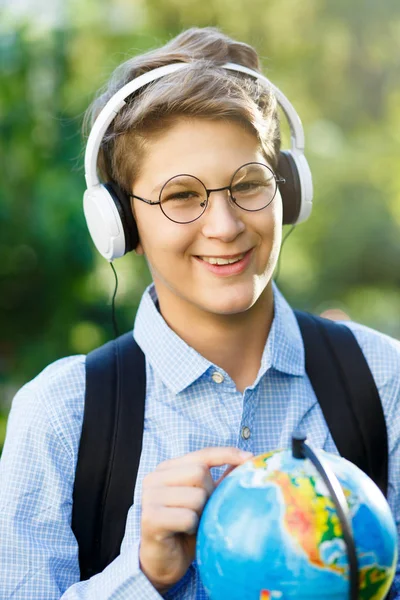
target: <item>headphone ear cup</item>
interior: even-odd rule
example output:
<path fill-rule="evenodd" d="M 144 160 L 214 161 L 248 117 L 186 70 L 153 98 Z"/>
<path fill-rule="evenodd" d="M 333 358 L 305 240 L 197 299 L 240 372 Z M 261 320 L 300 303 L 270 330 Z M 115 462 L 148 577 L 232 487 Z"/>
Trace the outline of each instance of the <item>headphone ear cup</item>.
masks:
<path fill-rule="evenodd" d="M 100 253 L 103 257 L 110 261 L 115 259 L 124 255 L 126 246 L 125 235 L 119 213 L 115 204 L 114 198 L 110 193 L 102 184 L 85 189 L 83 201 L 83 205 L 86 222 L 93 242 Z"/>
<path fill-rule="evenodd" d="M 296 162 L 290 151 L 282 150 L 280 153 L 277 172 L 286 182 L 279 186 L 283 205 L 283 225 L 296 223 L 300 213 L 302 198 L 300 178 Z"/>
<path fill-rule="evenodd" d="M 137 226 L 133 215 L 129 196 L 125 193 L 123 189 L 114 182 L 109 182 L 103 185 L 108 191 L 112 197 L 119 214 L 121 221 L 125 237 L 125 254 L 130 251 L 135 249 L 137 247 L 139 240 Z"/>

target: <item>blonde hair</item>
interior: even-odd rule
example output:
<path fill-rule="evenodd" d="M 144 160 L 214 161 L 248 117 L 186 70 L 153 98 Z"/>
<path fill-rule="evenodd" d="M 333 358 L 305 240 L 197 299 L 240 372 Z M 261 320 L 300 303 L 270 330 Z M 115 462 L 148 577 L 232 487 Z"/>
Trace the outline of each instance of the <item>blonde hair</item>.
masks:
<path fill-rule="evenodd" d="M 179 62 L 189 63 L 189 67 L 181 71 L 165 76 L 141 89 L 127 100 L 127 105 L 118 114 L 111 124 L 102 141 L 98 161 L 98 168 L 103 181 L 113 180 L 126 191 L 130 191 L 140 168 L 140 157 L 146 150 L 146 140 L 153 138 L 170 127 L 177 116 L 203 118 L 213 120 L 223 119 L 239 122 L 257 136 L 266 158 L 273 168 L 277 166 L 280 143 L 280 134 L 276 99 L 273 93 L 262 83 L 248 76 L 228 71 L 221 66 L 227 62 L 234 62 L 260 72 L 259 58 L 255 50 L 247 44 L 235 41 L 212 27 L 187 29 L 162 47 L 129 59 L 115 70 L 105 90 L 90 106 L 85 117 L 85 125 L 90 127 L 105 104 L 120 88 L 131 80 L 148 71 L 167 64 Z"/>

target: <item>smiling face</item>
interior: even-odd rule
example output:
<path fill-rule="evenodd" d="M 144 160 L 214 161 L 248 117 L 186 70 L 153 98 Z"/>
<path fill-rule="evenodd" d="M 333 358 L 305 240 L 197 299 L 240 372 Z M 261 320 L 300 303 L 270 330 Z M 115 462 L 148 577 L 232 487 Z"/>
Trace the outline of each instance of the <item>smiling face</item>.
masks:
<path fill-rule="evenodd" d="M 145 254 L 150 268 L 163 314 L 172 315 L 181 311 L 209 313 L 216 315 L 230 315 L 247 311 L 262 297 L 271 296 L 271 278 L 280 250 L 282 221 L 282 201 L 278 190 L 273 201 L 264 209 L 254 212 L 243 211 L 229 200 L 228 191 L 211 192 L 207 209 L 199 219 L 187 224 L 174 223 L 162 213 L 159 205 L 151 206 L 137 199 L 131 200 L 138 227 L 140 242 L 136 252 Z M 163 133 L 146 144 L 146 150 L 132 193 L 157 202 L 160 188 L 167 180 L 179 174 L 190 174 L 202 181 L 207 189 L 221 188 L 230 184 L 234 172 L 243 164 L 255 162 L 267 164 L 256 136 L 236 122 L 181 118 Z M 228 261 L 232 264 L 214 264 Z"/>

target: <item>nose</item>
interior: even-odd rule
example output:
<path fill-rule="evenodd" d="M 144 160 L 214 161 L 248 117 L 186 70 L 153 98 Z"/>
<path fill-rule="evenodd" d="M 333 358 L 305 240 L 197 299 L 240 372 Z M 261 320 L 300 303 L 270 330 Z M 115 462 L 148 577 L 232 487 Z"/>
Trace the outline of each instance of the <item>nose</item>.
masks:
<path fill-rule="evenodd" d="M 245 225 L 242 219 L 242 211 L 235 206 L 231 200 L 227 188 L 220 190 L 213 190 L 209 196 L 208 205 L 203 217 L 203 223 L 202 232 L 205 237 L 219 239 L 224 242 L 231 242 L 244 231 Z"/>

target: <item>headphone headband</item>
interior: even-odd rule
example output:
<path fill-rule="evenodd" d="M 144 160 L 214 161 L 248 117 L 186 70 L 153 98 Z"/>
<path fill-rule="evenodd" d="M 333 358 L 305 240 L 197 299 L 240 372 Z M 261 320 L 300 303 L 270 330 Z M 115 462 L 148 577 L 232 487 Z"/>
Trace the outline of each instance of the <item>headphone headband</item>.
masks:
<path fill-rule="evenodd" d="M 249 75 L 256 79 L 262 80 L 265 83 L 272 89 L 277 99 L 278 103 L 284 112 L 290 126 L 291 138 L 291 147 L 303 152 L 305 144 L 304 141 L 304 130 L 300 118 L 291 103 L 278 87 L 277 87 L 266 77 L 263 74 L 241 65 L 234 63 L 224 63 L 223 68 L 230 70 L 244 73 Z"/>
<path fill-rule="evenodd" d="M 143 74 L 126 84 L 111 97 L 98 115 L 90 132 L 86 147 L 85 158 L 85 178 L 88 189 L 100 184 L 97 172 L 97 159 L 102 140 L 109 126 L 125 103 L 126 98 L 142 87 L 164 76 L 185 68 L 189 67 L 191 63 L 175 63 L 156 68 Z M 283 93 L 262 74 L 246 67 L 235 63 L 227 63 L 221 66 L 228 70 L 244 73 L 262 81 L 268 85 L 274 92 L 278 102 L 287 117 L 291 134 L 291 148 L 303 153 L 304 149 L 304 130 L 300 119 L 293 106 Z"/>
<path fill-rule="evenodd" d="M 125 103 L 126 98 L 142 87 L 168 74 L 172 73 L 188 66 L 188 63 L 174 63 L 157 68 L 147 72 L 132 80 L 125 85 L 112 96 L 103 108 L 97 117 L 90 132 L 86 147 L 85 156 L 85 176 L 87 187 L 90 188 L 100 183 L 97 174 L 97 160 L 100 147 L 103 138 L 109 126 Z"/>

